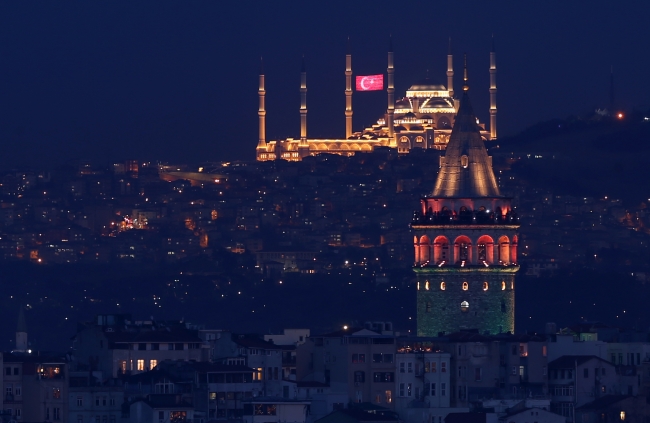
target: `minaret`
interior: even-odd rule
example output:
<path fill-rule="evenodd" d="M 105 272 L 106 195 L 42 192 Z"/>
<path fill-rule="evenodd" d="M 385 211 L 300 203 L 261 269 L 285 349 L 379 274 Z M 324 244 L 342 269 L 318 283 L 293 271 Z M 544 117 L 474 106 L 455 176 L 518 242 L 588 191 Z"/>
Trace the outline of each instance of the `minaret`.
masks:
<path fill-rule="evenodd" d="M 259 136 L 257 148 L 258 160 L 260 152 L 266 152 L 267 147 L 266 142 L 265 129 L 266 131 L 265 122 L 266 111 L 265 108 L 265 78 L 262 58 L 260 62 L 259 86 L 258 90 L 259 102 L 258 114 L 259 122 Z"/>
<path fill-rule="evenodd" d="M 452 99 L 454 95 L 453 80 L 454 73 L 453 68 L 453 57 L 451 47 L 451 38 L 450 36 L 449 41 L 447 60 L 447 86 L 449 93 L 449 95 Z"/>
<path fill-rule="evenodd" d="M 395 107 L 394 98 L 394 67 L 393 56 L 392 35 L 389 42 L 387 77 L 387 88 L 388 104 L 386 120 L 386 126 L 387 124 L 390 140 L 390 146 L 396 146 L 396 143 L 394 131 L 394 111 Z"/>
<path fill-rule="evenodd" d="M 353 132 L 352 127 L 352 118 L 353 114 L 352 105 L 352 72 L 351 57 L 350 42 L 348 37 L 347 45 L 346 62 L 345 77 L 346 75 L 346 87 L 345 92 L 346 106 L 345 110 L 346 122 L 346 139 L 351 137 Z"/>
<path fill-rule="evenodd" d="M 417 336 L 437 336 L 465 329 L 478 329 L 479 334 L 515 332 L 515 277 L 518 270 L 517 251 L 519 222 L 511 206 L 511 199 L 501 195 L 493 170 L 491 157 L 487 153 L 469 98 L 469 85 L 465 66 L 463 90 L 459 108 L 445 153 L 440 162 L 440 170 L 432 193 L 422 199 L 411 224 L 414 235 L 414 270 L 417 280 Z"/>
<path fill-rule="evenodd" d="M 610 69 L 610 77 L 609 108 L 609 112 L 610 116 L 613 116 L 615 112 L 615 98 L 614 85 L 613 64 Z"/>
<path fill-rule="evenodd" d="M 496 56 L 494 42 L 494 36 L 492 36 L 492 46 L 490 54 L 490 67 L 489 71 L 490 75 L 490 86 L 489 90 L 490 96 L 490 139 L 493 140 L 497 138 L 497 115 L 496 96 L 497 92 L 496 75 L 497 71 L 496 64 Z"/>
<path fill-rule="evenodd" d="M 27 330 L 24 312 L 24 308 L 21 304 L 19 311 L 17 326 L 16 331 L 16 347 L 14 351 L 19 352 L 24 352 L 28 351 L 28 339 Z"/>
<path fill-rule="evenodd" d="M 301 128 L 300 137 L 299 150 L 301 157 L 305 154 L 306 149 L 308 152 L 307 133 L 307 82 L 305 62 L 304 56 L 303 54 L 301 67 L 300 88 L 301 102 L 300 106 Z"/>

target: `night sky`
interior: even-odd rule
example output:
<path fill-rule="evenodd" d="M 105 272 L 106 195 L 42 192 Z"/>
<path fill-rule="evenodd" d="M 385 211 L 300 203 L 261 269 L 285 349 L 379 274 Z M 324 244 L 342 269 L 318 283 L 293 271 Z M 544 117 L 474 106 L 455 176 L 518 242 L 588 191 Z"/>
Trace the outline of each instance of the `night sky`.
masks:
<path fill-rule="evenodd" d="M 609 105 L 609 66 L 614 66 L 617 106 L 627 109 L 650 107 L 650 24 L 650 2 L 562 1 L 526 2 L 345 1 L 232 1 L 150 1 L 134 2 L 12 1 L 0 3 L 0 132 L 1 142 L 0 167 L 56 165 L 83 158 L 101 162 L 130 158 L 187 162 L 253 159 L 257 136 L 257 76 L 262 55 L 267 77 L 267 138 L 299 136 L 299 75 L 301 55 L 305 55 L 308 74 L 309 136 L 338 138 L 344 134 L 344 62 L 347 36 L 351 38 L 354 74 L 385 73 L 388 38 L 392 33 L 395 55 L 396 98 L 401 97 L 408 86 L 427 75 L 445 84 L 447 41 L 451 36 L 455 60 L 455 90 L 461 89 L 463 51 L 468 53 L 471 93 L 475 110 L 482 122 L 488 119 L 488 63 L 491 33 L 495 36 L 497 52 L 498 116 L 500 136 L 513 134 L 534 123 L 551 118 L 578 114 Z M 374 122 L 386 108 L 385 92 L 355 94 L 353 98 L 355 131 Z"/>

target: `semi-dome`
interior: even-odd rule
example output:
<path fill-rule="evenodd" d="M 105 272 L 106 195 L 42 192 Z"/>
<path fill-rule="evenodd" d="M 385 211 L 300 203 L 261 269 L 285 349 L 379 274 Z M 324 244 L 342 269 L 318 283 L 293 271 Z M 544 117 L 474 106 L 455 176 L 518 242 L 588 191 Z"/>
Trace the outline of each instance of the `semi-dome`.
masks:
<path fill-rule="evenodd" d="M 412 106 L 409 99 L 405 98 L 404 98 L 400 100 L 398 100 L 395 104 L 395 108 L 398 109 L 410 109 Z"/>
<path fill-rule="evenodd" d="M 441 98 L 434 97 L 434 98 L 429 99 L 426 103 L 421 106 L 421 108 L 442 108 L 451 107 L 450 105 L 445 99 Z"/>
<path fill-rule="evenodd" d="M 442 84 L 439 83 L 439 82 L 429 78 L 426 78 L 416 83 L 409 88 L 409 91 L 445 91 L 446 87 Z"/>

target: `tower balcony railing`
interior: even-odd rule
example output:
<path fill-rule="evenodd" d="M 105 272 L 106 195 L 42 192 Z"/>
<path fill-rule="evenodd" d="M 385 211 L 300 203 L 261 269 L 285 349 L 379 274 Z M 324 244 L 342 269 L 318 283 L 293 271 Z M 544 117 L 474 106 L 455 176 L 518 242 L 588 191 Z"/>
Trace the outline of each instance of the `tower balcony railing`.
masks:
<path fill-rule="evenodd" d="M 430 210 L 424 213 L 415 210 L 411 225 L 519 225 L 519 219 L 517 215 L 514 211 L 509 211 L 505 214 L 484 211 L 482 210 L 464 210 L 457 213 L 446 210 L 435 212 Z"/>

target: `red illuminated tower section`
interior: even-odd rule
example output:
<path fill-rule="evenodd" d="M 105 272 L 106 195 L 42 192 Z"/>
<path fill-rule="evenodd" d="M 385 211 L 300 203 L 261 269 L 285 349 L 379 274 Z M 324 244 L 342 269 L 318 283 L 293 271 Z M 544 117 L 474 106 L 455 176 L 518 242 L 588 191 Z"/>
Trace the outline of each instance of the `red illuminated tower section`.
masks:
<path fill-rule="evenodd" d="M 501 195 L 492 167 L 492 161 L 486 150 L 468 95 L 467 72 L 465 67 L 463 94 L 445 155 L 441 160 L 439 174 L 432 194 L 422 199 L 420 210 L 416 212 L 411 226 L 414 232 L 415 261 L 414 268 L 417 278 L 417 323 L 419 336 L 436 336 L 464 329 L 478 329 L 480 333 L 497 333 L 514 332 L 515 275 L 519 268 L 517 264 L 518 220 L 511 207 L 511 199 Z"/>

